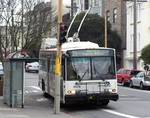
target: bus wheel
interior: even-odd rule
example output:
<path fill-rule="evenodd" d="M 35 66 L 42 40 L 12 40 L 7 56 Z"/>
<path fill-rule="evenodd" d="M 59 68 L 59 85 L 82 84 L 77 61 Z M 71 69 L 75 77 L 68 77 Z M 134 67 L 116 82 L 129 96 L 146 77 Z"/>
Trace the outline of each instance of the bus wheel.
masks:
<path fill-rule="evenodd" d="M 109 102 L 109 100 L 103 100 L 102 102 L 102 106 L 107 106 Z"/>
<path fill-rule="evenodd" d="M 65 103 L 60 103 L 60 107 L 63 108 L 67 106 Z"/>
<path fill-rule="evenodd" d="M 45 92 L 43 94 L 45 98 L 50 98 L 49 94 Z"/>
<path fill-rule="evenodd" d="M 45 83 L 43 79 L 42 80 L 42 91 L 45 91 Z"/>

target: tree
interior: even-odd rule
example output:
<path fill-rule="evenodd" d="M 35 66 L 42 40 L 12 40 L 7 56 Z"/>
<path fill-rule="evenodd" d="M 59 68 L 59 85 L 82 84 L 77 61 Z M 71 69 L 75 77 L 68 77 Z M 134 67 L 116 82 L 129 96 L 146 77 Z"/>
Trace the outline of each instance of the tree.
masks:
<path fill-rule="evenodd" d="M 39 50 L 40 48 L 41 42 L 43 37 L 48 37 L 49 35 L 51 24 L 50 22 L 51 20 L 50 16 L 51 12 L 51 7 L 50 3 L 46 3 L 42 2 L 37 4 L 37 5 L 33 7 L 30 2 L 32 1 L 30 0 L 26 0 L 25 6 L 26 8 L 25 21 L 26 19 L 26 31 L 24 32 L 25 44 L 23 48 L 27 50 L 33 55 L 37 57 L 38 55 Z"/>
<path fill-rule="evenodd" d="M 146 46 L 145 46 L 142 50 L 140 58 L 145 62 L 143 63 L 150 64 L 150 44 Z"/>
<path fill-rule="evenodd" d="M 0 51 L 1 55 L 1 60 L 7 56 L 8 52 L 14 52 L 12 51 L 17 50 L 18 44 L 18 40 L 17 42 L 18 37 L 19 25 L 17 22 L 18 22 L 20 18 L 18 17 L 20 17 L 17 13 L 18 0 L 1 0 L 0 3 L 1 8 L 0 17 L 1 24 L 0 39 L 1 44 L 0 49 L 1 47 Z"/>
<path fill-rule="evenodd" d="M 84 21 L 82 28 L 81 26 L 81 31 L 79 33 L 79 37 L 81 41 L 90 41 L 96 43 L 100 44 L 99 45 L 99 46 L 104 47 L 104 31 L 105 25 L 104 27 L 105 22 L 104 18 L 103 18 L 96 14 L 88 14 L 87 18 L 85 19 L 85 23 Z M 112 31 L 111 29 L 111 25 L 108 21 L 107 25 L 108 23 L 108 47 L 113 48 L 115 48 L 116 49 L 118 54 L 120 53 L 121 49 L 121 39 L 119 35 L 118 35 L 116 31 Z M 74 23 L 73 24 L 73 25 L 69 34 L 69 36 L 73 36 L 74 33 L 78 31 L 77 30 L 82 19 L 85 13 L 80 13 L 77 17 Z"/>
<path fill-rule="evenodd" d="M 36 56 L 39 54 L 37 53 L 40 47 L 41 42 L 43 37 L 47 36 L 49 31 L 50 31 L 50 15 L 49 15 L 51 11 L 50 1 L 49 3 L 45 3 L 41 1 L 43 0 L 23 0 L 23 3 L 21 2 L 22 0 L 0 0 L 1 11 L 0 12 L 0 21 L 2 25 L 0 27 L 1 28 L 0 35 L 0 50 L 1 60 L 6 57 L 9 53 L 20 50 L 26 50 L 31 53 L 34 54 L 36 53 Z M 23 4 L 23 7 L 20 7 L 22 6 Z"/>

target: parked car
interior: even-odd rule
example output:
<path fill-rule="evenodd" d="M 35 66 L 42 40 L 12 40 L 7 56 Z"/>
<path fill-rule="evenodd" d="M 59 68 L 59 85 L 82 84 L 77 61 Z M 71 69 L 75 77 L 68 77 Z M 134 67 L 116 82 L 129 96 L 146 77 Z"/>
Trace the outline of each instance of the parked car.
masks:
<path fill-rule="evenodd" d="M 130 83 L 130 85 L 128 86 L 132 87 L 137 86 L 135 87 L 140 87 L 140 89 L 150 88 L 150 72 L 146 74 L 145 72 L 141 72 L 131 78 Z"/>
<path fill-rule="evenodd" d="M 0 61 L 0 79 L 4 74 L 4 72 L 2 63 Z"/>
<path fill-rule="evenodd" d="M 28 72 L 38 72 L 39 70 L 39 63 L 37 62 L 30 62 L 32 63 L 27 63 L 25 67 L 25 71 Z"/>
<path fill-rule="evenodd" d="M 26 51 L 17 51 L 12 53 L 11 53 L 8 55 L 7 55 L 6 59 L 19 58 L 30 58 L 30 57 Z"/>
<path fill-rule="evenodd" d="M 128 69 L 127 69 L 121 68 L 123 69 L 119 69 L 117 72 L 117 79 L 118 83 L 122 83 L 122 85 L 129 85 L 131 78 L 140 72 L 142 72 L 140 70 Z"/>

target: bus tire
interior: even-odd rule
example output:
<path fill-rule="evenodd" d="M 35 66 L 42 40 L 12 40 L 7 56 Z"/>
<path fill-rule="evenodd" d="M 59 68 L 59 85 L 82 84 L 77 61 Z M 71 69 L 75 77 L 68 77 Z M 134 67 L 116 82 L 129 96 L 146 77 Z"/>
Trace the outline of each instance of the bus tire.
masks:
<path fill-rule="evenodd" d="M 42 80 L 42 90 L 44 93 L 45 89 L 45 83 L 43 79 Z"/>
<path fill-rule="evenodd" d="M 43 96 L 46 98 L 50 98 L 49 94 L 45 92 L 44 91 Z"/>
<path fill-rule="evenodd" d="M 102 106 L 107 106 L 109 102 L 109 100 L 103 100 L 102 102 Z"/>

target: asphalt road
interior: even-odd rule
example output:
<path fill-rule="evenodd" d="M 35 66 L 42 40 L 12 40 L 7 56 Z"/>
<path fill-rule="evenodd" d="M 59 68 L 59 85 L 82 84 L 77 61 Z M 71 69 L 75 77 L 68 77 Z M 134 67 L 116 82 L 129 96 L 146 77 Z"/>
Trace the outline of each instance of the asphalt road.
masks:
<path fill-rule="evenodd" d="M 150 91 L 148 90 L 141 90 L 136 88 L 131 88 L 120 86 L 118 86 L 118 89 L 120 98 L 117 102 L 111 101 L 110 102 L 107 107 L 104 107 L 92 105 L 87 105 L 81 106 L 77 105 L 65 107 L 61 108 L 61 113 L 65 114 L 67 117 L 74 118 L 150 118 Z M 53 102 L 49 99 L 43 97 L 42 94 L 41 90 L 39 89 L 37 85 L 38 79 L 38 75 L 35 73 L 29 73 L 25 74 L 25 107 L 32 107 L 34 108 L 33 112 L 37 113 L 36 108 L 38 111 L 37 115 L 38 113 L 40 116 L 39 108 L 42 114 L 43 112 L 48 115 L 49 111 L 48 109 L 53 109 Z M 40 117 L 43 118 L 47 118 L 46 116 L 44 117 Z"/>

